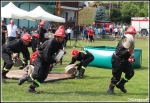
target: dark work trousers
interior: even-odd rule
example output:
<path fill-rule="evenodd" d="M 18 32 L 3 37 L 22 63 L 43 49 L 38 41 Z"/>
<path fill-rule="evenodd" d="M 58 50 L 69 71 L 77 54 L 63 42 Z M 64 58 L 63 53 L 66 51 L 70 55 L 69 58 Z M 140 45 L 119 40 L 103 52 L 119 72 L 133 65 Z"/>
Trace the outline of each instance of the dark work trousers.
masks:
<path fill-rule="evenodd" d="M 2 36 L 2 45 L 5 44 L 6 40 L 5 36 Z"/>
<path fill-rule="evenodd" d="M 36 80 L 41 83 L 46 79 L 50 70 L 50 64 L 46 63 L 43 58 L 38 55 L 37 55 L 34 65 L 34 72 L 32 73 L 32 77 L 35 81 Z M 33 84 L 36 84 L 38 87 L 38 83 L 37 85 L 34 81 Z"/>
<path fill-rule="evenodd" d="M 68 35 L 68 40 L 70 40 L 70 37 L 71 33 L 66 34 Z"/>
<path fill-rule="evenodd" d="M 93 36 L 89 36 L 90 40 L 91 43 L 93 41 L 94 43 L 94 39 Z"/>
<path fill-rule="evenodd" d="M 94 60 L 94 56 L 92 55 L 90 55 L 89 58 L 86 59 L 81 61 L 80 62 L 77 68 L 77 70 L 79 70 L 83 67 L 81 66 L 86 67 L 87 67 L 89 63 L 93 61 Z"/>
<path fill-rule="evenodd" d="M 12 41 L 16 39 L 16 37 L 8 37 L 8 42 Z"/>
<path fill-rule="evenodd" d="M 32 51 L 35 52 L 37 47 L 37 41 L 34 39 L 31 40 Z"/>
<path fill-rule="evenodd" d="M 5 76 L 7 72 L 10 72 L 8 71 L 12 68 L 13 64 L 13 63 L 11 55 L 6 53 L 2 52 L 2 57 L 4 61 L 4 64 L 2 70 L 3 68 L 2 73 L 2 75 Z M 4 70 L 4 68 L 6 69 L 8 70 Z"/>
<path fill-rule="evenodd" d="M 122 72 L 126 73 L 125 74 L 125 78 L 129 80 L 134 76 L 134 71 L 130 62 L 127 61 L 123 62 L 122 62 L 118 59 L 114 57 L 116 56 L 112 56 L 112 73 L 113 77 L 111 79 L 111 84 L 112 82 L 115 86 L 117 83 L 118 82 L 119 82 L 121 78 Z"/>
<path fill-rule="evenodd" d="M 112 35 L 112 28 L 110 28 L 109 36 L 110 35 Z"/>

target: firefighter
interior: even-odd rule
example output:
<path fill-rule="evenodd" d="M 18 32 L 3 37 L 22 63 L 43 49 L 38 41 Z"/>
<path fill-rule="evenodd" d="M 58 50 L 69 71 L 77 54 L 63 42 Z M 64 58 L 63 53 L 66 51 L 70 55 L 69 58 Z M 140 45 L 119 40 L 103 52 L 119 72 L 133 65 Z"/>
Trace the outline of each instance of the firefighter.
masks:
<path fill-rule="evenodd" d="M 72 57 L 72 59 L 70 63 L 69 62 L 69 66 L 71 64 L 75 64 L 74 65 L 74 67 L 77 66 L 78 73 L 75 78 L 78 79 L 79 78 L 83 78 L 83 77 L 85 70 L 85 69 L 88 65 L 88 64 L 94 60 L 94 57 L 90 52 L 86 51 L 80 51 L 76 49 L 73 49 L 71 53 Z M 80 63 L 76 64 L 73 63 L 77 62 L 75 61 L 80 61 Z"/>
<path fill-rule="evenodd" d="M 2 47 L 2 57 L 4 61 L 4 64 L 2 70 L 2 81 L 5 82 L 6 75 L 12 67 L 13 66 L 13 62 L 12 57 L 15 58 L 19 58 L 18 55 L 21 51 L 22 53 L 26 59 L 27 60 L 29 60 L 30 56 L 30 54 L 28 50 L 27 46 L 29 43 L 30 41 L 31 43 L 31 38 L 30 34 L 26 34 L 24 35 L 20 38 L 20 39 L 12 41 L 7 44 L 4 44 Z"/>
<path fill-rule="evenodd" d="M 37 47 L 37 43 L 39 39 L 39 34 L 38 33 L 34 33 L 31 40 L 32 47 L 32 51 L 35 52 Z"/>
<path fill-rule="evenodd" d="M 134 37 L 136 33 L 135 27 L 131 26 L 127 29 L 126 34 L 126 35 L 122 37 L 123 38 L 119 41 L 115 51 L 112 56 L 112 61 L 111 59 L 112 65 L 112 75 L 113 77 L 111 79 L 108 90 L 107 89 L 107 93 L 112 94 L 114 94 L 114 88 L 115 86 L 119 89 L 124 93 L 128 92 L 127 91 L 124 86 L 126 82 L 127 83 L 134 75 L 134 71 L 131 64 L 134 61 L 129 61 L 131 56 L 133 55 L 134 49 Z M 126 73 L 124 78 L 121 78 L 122 72 Z"/>
<path fill-rule="evenodd" d="M 38 47 L 42 44 L 44 43 L 44 36 L 46 32 L 46 31 L 45 27 L 44 29 L 45 23 L 44 21 L 41 21 L 38 26 L 39 26 L 38 29 L 39 38 L 38 43 Z"/>
<path fill-rule="evenodd" d="M 36 33 L 35 32 L 31 38 L 31 44 L 33 53 L 35 51 L 36 51 L 37 46 L 37 42 L 39 38 L 39 34 Z M 23 56 L 23 61 L 24 63 L 17 69 L 21 70 L 28 65 L 28 62 L 26 61 L 28 61 L 24 55 Z"/>
<path fill-rule="evenodd" d="M 25 81 L 30 80 L 34 81 L 33 82 L 33 84 L 29 86 L 28 92 L 34 93 L 36 94 L 40 93 L 36 91 L 35 88 L 40 86 L 41 83 L 46 79 L 49 72 L 49 68 L 50 64 L 57 63 L 61 62 L 59 60 L 55 60 L 54 57 L 55 53 L 56 53 L 60 50 L 58 49 L 62 49 L 62 42 L 65 36 L 64 30 L 60 29 L 59 29 L 55 32 L 54 37 L 55 38 L 51 38 L 45 42 L 38 48 L 38 52 L 39 52 L 34 63 L 34 70 L 32 74 L 28 75 L 26 74 L 21 77 L 18 82 L 18 85 L 22 85 Z"/>

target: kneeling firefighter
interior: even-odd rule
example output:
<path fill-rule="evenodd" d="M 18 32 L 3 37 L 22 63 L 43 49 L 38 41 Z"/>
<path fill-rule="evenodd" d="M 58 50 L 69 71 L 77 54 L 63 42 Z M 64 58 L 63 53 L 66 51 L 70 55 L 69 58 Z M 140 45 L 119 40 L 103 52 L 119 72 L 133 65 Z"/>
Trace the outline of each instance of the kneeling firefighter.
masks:
<path fill-rule="evenodd" d="M 73 49 L 71 53 L 72 57 L 72 59 L 70 63 L 69 62 L 69 66 L 70 64 L 75 64 L 73 65 L 75 66 L 78 66 L 77 69 L 79 71 L 76 77 L 77 78 L 82 78 L 84 74 L 85 70 L 85 69 L 88 65 L 88 64 L 94 60 L 94 56 L 88 51 L 80 51 L 76 49 Z M 80 61 L 80 63 L 76 64 L 73 63 L 77 62 L 76 61 Z"/>

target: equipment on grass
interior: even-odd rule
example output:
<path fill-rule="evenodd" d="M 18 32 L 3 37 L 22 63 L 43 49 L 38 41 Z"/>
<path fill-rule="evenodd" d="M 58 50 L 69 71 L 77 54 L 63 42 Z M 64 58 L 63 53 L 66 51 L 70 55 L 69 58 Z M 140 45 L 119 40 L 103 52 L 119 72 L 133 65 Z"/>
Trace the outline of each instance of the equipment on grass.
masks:
<path fill-rule="evenodd" d="M 18 67 L 22 66 L 23 64 L 23 60 L 22 59 L 14 58 L 13 59 L 13 66 Z"/>
<path fill-rule="evenodd" d="M 65 52 L 64 50 L 59 49 L 59 50 L 54 56 L 54 60 L 60 60 L 63 56 Z"/>
<path fill-rule="evenodd" d="M 75 76 L 77 74 L 77 70 L 74 66 L 73 64 L 66 66 L 65 69 L 65 73 L 69 75 Z"/>

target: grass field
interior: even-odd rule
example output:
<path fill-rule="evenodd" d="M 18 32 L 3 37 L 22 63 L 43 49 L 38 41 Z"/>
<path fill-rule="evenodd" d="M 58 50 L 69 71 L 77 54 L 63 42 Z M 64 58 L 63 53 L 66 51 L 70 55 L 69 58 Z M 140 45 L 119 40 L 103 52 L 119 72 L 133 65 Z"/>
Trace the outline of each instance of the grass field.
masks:
<path fill-rule="evenodd" d="M 128 102 L 148 101 L 149 95 L 149 70 L 148 63 L 149 57 L 148 50 L 149 42 L 147 38 L 140 37 L 135 39 L 135 44 L 136 48 L 138 48 L 142 49 L 142 66 L 141 68 L 133 69 L 135 70 L 135 74 L 134 76 L 125 86 L 128 91 L 127 93 L 122 93 L 119 89 L 115 88 L 115 95 L 110 95 L 105 92 L 107 91 L 109 84 L 110 80 L 112 76 L 111 73 L 111 69 L 100 68 L 96 67 L 92 67 L 88 66 L 86 69 L 85 73 L 85 77 L 82 79 L 73 79 L 61 80 L 53 82 L 43 83 L 39 88 L 35 89 L 41 93 L 39 94 L 32 94 L 27 92 L 27 90 L 31 82 L 26 82 L 22 85 L 18 87 L 18 80 L 7 79 L 7 83 L 2 83 L 1 93 L 1 98 L 3 102 L 9 101 L 10 102 L 19 102 L 23 101 L 30 102 L 49 102 L 53 101 L 58 102 L 73 102 L 73 101 L 77 102 L 81 101 L 92 102 L 113 102 L 117 101 L 117 102 L 121 101 Z M 57 65 L 53 68 L 52 72 L 57 72 L 64 73 L 64 69 L 66 65 L 67 66 L 71 59 L 71 57 L 70 53 L 72 49 L 72 44 L 73 46 L 74 42 L 76 41 L 72 40 L 67 42 L 67 46 L 66 48 L 67 54 L 65 55 L 64 56 L 62 65 Z M 89 43 L 78 40 L 77 46 L 76 48 L 80 50 L 81 50 L 81 48 L 78 44 L 79 43 L 83 46 L 116 46 L 118 41 L 119 40 L 113 41 L 109 41 L 108 38 L 104 40 L 102 39 L 96 39 L 95 42 Z M 18 69 L 13 67 L 12 69 Z M 30 49 L 29 47 L 30 51 L 31 53 L 31 47 Z"/>

